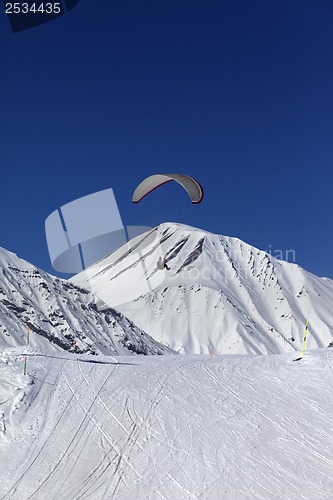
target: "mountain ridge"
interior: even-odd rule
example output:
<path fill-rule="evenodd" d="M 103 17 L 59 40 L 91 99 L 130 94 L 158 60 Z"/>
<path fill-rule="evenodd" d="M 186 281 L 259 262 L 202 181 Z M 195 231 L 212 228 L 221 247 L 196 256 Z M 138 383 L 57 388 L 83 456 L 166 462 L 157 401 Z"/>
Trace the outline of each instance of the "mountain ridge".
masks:
<path fill-rule="evenodd" d="M 206 353 L 212 350 L 220 353 L 255 354 L 281 353 L 301 349 L 306 318 L 310 321 L 309 348 L 325 347 L 332 341 L 333 321 L 330 311 L 330 305 L 333 300 L 333 281 L 328 278 L 320 278 L 304 270 L 297 264 L 280 260 L 236 238 L 218 235 L 177 223 L 164 223 L 154 229 L 159 235 L 158 240 L 143 244 L 137 243 L 132 255 L 123 247 L 74 277 L 70 281 L 88 289 L 107 303 L 116 307 L 157 340 L 177 351 L 188 353 Z M 161 254 L 171 271 L 159 271 L 156 264 Z M 131 299 L 118 304 L 116 291 L 124 288 L 121 296 L 126 298 L 127 289 Z M 133 281 L 137 289 L 133 292 Z M 140 265 L 145 271 L 139 272 Z"/>
<path fill-rule="evenodd" d="M 33 345 L 51 350 L 65 350 L 79 353 L 100 354 L 127 354 L 131 352 L 141 354 L 167 354 L 170 350 L 156 342 L 124 315 L 107 305 L 88 291 L 65 280 L 52 276 L 20 258 L 15 254 L 0 247 L 0 346 L 4 347 L 24 345 L 28 342 L 28 329 L 30 329 L 29 342 Z"/>

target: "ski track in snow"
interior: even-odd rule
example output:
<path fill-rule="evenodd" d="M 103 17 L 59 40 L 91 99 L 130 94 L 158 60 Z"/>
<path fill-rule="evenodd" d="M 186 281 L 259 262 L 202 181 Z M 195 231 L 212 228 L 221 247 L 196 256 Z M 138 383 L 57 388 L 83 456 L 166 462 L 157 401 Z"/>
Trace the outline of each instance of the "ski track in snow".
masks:
<path fill-rule="evenodd" d="M 162 499 L 285 500 L 330 500 L 333 496 L 333 444 L 330 438 L 333 431 L 331 413 L 333 405 L 333 351 L 326 349 L 308 352 L 302 360 L 294 363 L 295 355 L 249 356 L 162 356 L 105 358 L 108 363 L 73 355 L 57 356 L 31 356 L 28 360 L 28 377 L 22 375 L 22 355 L 8 348 L 0 361 L 2 428 L 0 435 L 2 470 L 0 481 L 0 500 L 108 500 Z"/>

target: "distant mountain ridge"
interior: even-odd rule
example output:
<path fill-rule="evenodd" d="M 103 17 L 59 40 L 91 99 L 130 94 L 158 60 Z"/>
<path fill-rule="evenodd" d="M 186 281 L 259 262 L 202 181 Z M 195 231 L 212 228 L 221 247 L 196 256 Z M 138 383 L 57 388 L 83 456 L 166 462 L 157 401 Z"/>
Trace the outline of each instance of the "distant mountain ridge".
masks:
<path fill-rule="evenodd" d="M 31 345 L 53 350 L 64 350 L 81 353 L 101 354 L 108 354 L 112 355 L 133 353 L 142 354 L 165 354 L 171 351 L 153 339 L 122 314 L 104 303 L 101 299 L 94 296 L 88 291 L 74 285 L 68 281 L 56 278 L 40 270 L 11 252 L 0 248 L 0 347 L 26 345 L 28 328 L 30 328 L 30 339 Z"/>
<path fill-rule="evenodd" d="M 111 306 L 116 304 L 118 309 L 157 340 L 177 351 L 188 353 L 206 353 L 212 350 L 219 353 L 259 354 L 278 353 L 301 349 L 305 320 L 309 320 L 308 348 L 326 347 L 333 339 L 333 317 L 332 313 L 333 295 L 333 280 L 320 278 L 304 270 L 298 265 L 282 261 L 235 238 L 218 235 L 180 224 L 165 223 L 155 228 L 159 236 L 159 243 L 137 243 L 135 252 L 129 253 L 125 248 L 114 252 L 74 277 L 70 281 L 91 291 Z M 159 271 L 156 264 L 161 253 L 171 271 Z M 128 290 L 129 300 L 117 303 L 117 290 L 121 290 L 125 298 Z M 137 274 L 140 267 L 144 267 L 145 273 Z M 134 295 L 132 283 L 137 288 Z"/>

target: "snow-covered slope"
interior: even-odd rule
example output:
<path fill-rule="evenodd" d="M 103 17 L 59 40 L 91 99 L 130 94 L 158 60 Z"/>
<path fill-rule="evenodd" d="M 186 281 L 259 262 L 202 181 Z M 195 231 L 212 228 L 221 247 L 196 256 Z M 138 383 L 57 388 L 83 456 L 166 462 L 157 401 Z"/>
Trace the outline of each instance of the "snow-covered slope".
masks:
<path fill-rule="evenodd" d="M 106 257 L 72 279 L 73 283 L 90 290 L 111 306 L 115 306 L 139 326 L 159 341 L 185 353 L 206 353 L 210 350 L 220 353 L 278 353 L 301 349 L 305 320 L 310 322 L 308 341 L 308 348 L 325 347 L 332 341 L 333 323 L 332 307 L 333 301 L 333 281 L 315 276 L 297 265 L 279 260 L 235 238 L 220 236 L 180 224 L 166 223 L 155 229 L 155 237 L 151 242 L 145 237 L 136 240 L 131 253 L 124 247 Z M 166 258 L 170 271 L 158 269 L 157 264 L 160 255 Z"/>
<path fill-rule="evenodd" d="M 65 353 L 60 356 L 29 355 L 27 377 L 22 374 L 22 352 L 16 349 L 4 349 L 0 357 L 0 454 L 1 458 L 0 495 L 1 500 L 103 500 L 186 500 L 331 500 L 333 496 L 333 420 L 333 349 L 310 351 L 300 362 L 293 362 L 294 354 L 263 356 L 199 356 L 97 357 Z"/>
<path fill-rule="evenodd" d="M 23 345 L 27 343 L 28 326 L 30 329 L 30 345 L 56 350 L 65 350 L 98 354 L 127 354 L 131 351 L 136 353 L 153 354 L 162 354 L 167 353 L 168 349 L 158 343 L 119 312 L 106 305 L 101 299 L 94 297 L 91 293 L 68 282 L 54 277 L 40 270 L 12 253 L 0 248 L 0 347 Z"/>

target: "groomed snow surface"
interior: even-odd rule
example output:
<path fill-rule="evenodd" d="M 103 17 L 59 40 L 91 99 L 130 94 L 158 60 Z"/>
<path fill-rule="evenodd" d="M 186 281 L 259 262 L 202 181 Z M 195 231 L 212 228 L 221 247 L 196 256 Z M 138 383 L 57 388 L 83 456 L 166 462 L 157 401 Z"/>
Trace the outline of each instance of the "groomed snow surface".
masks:
<path fill-rule="evenodd" d="M 320 500 L 333 498 L 333 349 L 322 349 L 307 352 L 301 361 L 295 361 L 295 353 L 259 356 L 176 355 L 162 356 L 93 356 L 64 353 L 51 354 L 30 346 L 27 376 L 23 375 L 23 347 L 3 349 L 0 356 L 0 452 L 1 456 L 0 499 L 41 500 L 117 499 L 122 500 L 150 499 L 297 500 Z"/>

